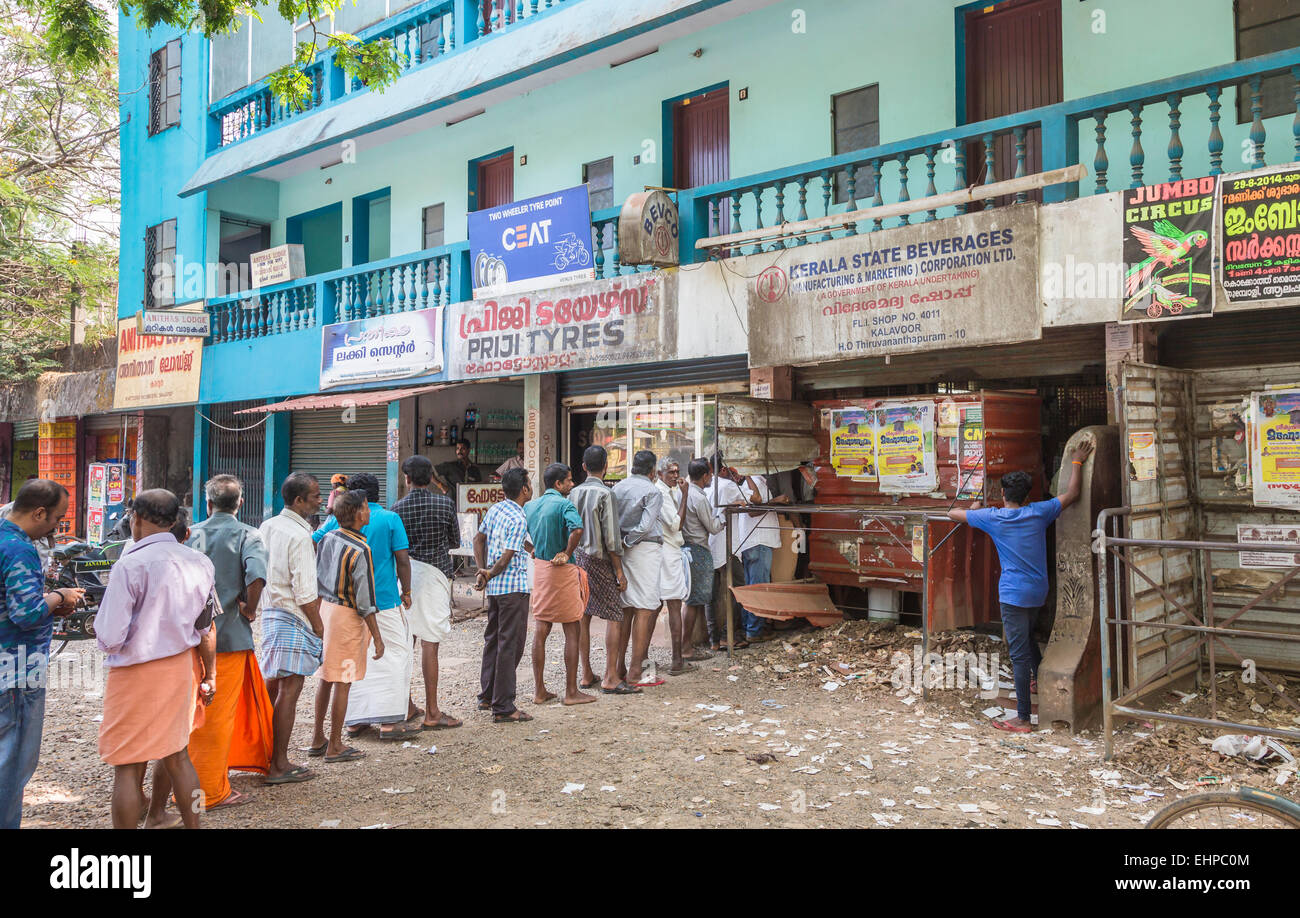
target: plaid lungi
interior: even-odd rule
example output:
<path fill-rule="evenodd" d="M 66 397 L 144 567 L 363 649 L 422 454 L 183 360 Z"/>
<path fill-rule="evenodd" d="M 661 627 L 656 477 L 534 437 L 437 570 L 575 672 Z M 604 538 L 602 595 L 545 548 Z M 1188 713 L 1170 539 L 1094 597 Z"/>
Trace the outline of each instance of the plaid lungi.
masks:
<path fill-rule="evenodd" d="M 268 680 L 294 675 L 310 676 L 321 666 L 323 655 L 323 640 L 313 632 L 308 624 L 291 612 L 277 609 L 264 610 L 261 622 L 262 638 L 259 662 L 263 677 Z"/>
<path fill-rule="evenodd" d="M 711 550 L 707 547 L 688 542 L 685 547 L 690 557 L 689 573 L 690 579 L 690 591 L 685 603 L 690 606 L 706 605 L 712 601 L 713 574 Z"/>
<path fill-rule="evenodd" d="M 583 613 L 606 621 L 617 622 L 623 621 L 624 615 L 613 567 L 608 558 L 592 556 L 579 549 L 574 552 L 574 561 L 579 568 L 587 573 L 590 592 L 589 598 Z"/>

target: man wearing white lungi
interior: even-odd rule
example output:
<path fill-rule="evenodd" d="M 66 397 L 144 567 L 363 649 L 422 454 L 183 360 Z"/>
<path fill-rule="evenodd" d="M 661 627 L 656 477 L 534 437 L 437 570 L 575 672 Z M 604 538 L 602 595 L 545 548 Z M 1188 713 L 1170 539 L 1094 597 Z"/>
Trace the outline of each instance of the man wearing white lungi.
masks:
<path fill-rule="evenodd" d="M 663 498 L 652 480 L 656 461 L 655 453 L 643 449 L 633 456 L 630 475 L 612 489 L 624 545 L 622 566 L 628 587 L 621 597 L 625 612 L 620 634 L 620 659 L 624 657 L 630 641 L 632 652 L 626 680 L 630 686 L 661 685 L 662 679 L 642 683 L 642 665 L 647 658 L 655 616 L 661 605 L 660 590 L 662 572 L 663 528 L 661 513 Z"/>
<path fill-rule="evenodd" d="M 669 456 L 659 460 L 655 484 L 663 499 L 660 516 L 663 529 L 663 543 L 660 591 L 662 601 L 667 605 L 672 652 L 672 660 L 668 674 L 674 676 L 683 674 L 697 668 L 683 658 L 683 647 L 689 645 L 690 639 L 683 636 L 682 602 L 690 594 L 690 569 L 684 558 L 684 541 L 682 529 L 688 491 L 682 487 L 679 462 Z"/>
<path fill-rule="evenodd" d="M 348 477 L 347 489 L 366 491 L 371 520 L 360 530 L 371 549 L 374 565 L 376 602 L 380 609 L 375 618 L 387 651 L 382 658 L 368 662 L 364 678 L 352 685 L 349 697 L 346 723 L 353 737 L 372 725 L 378 726 L 381 739 L 393 740 L 419 732 L 422 713 L 409 698 L 413 663 L 411 633 L 406 613 L 411 604 L 411 571 L 407 535 L 400 516 L 380 506 L 378 480 L 373 474 L 361 473 Z M 317 542 L 328 532 L 339 527 L 337 519 L 332 516 L 312 536 Z"/>
<path fill-rule="evenodd" d="M 462 721 L 440 710 L 438 703 L 439 645 L 451 635 L 451 578 L 454 569 L 449 551 L 461 545 L 454 501 L 450 497 L 431 488 L 435 470 L 430 460 L 420 455 L 412 455 L 403 462 L 402 467 L 408 489 L 407 494 L 393 505 L 393 511 L 400 517 L 408 537 L 411 572 L 412 603 L 408 615 L 412 635 L 420 640 L 422 673 L 425 685 L 426 705 L 420 728 L 427 730 L 447 729 L 462 726 Z"/>

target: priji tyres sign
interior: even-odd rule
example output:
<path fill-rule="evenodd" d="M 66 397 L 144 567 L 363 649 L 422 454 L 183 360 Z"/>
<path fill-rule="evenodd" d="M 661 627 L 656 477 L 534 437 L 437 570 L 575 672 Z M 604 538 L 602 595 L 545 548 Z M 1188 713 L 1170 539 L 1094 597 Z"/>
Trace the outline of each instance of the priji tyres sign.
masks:
<path fill-rule="evenodd" d="M 586 184 L 468 214 L 468 225 L 474 297 L 498 296 L 534 288 L 595 279 L 591 218 Z"/>

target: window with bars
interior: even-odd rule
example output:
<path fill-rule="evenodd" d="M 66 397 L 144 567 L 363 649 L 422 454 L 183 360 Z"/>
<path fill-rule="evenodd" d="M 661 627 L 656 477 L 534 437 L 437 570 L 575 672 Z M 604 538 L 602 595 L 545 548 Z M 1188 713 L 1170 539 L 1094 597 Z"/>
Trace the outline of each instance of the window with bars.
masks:
<path fill-rule="evenodd" d="M 181 65 L 181 41 L 175 38 L 150 56 L 150 109 L 149 134 L 153 135 L 180 123 Z"/>
<path fill-rule="evenodd" d="M 168 307 L 174 305 L 176 244 L 176 219 L 171 219 L 148 228 L 145 235 L 145 268 L 144 307 L 149 308 Z"/>
<path fill-rule="evenodd" d="M 590 207 L 593 212 L 614 206 L 613 173 L 613 157 L 606 158 L 584 164 L 582 168 L 582 180 L 588 187 Z"/>
<path fill-rule="evenodd" d="M 880 143 L 879 116 L 879 85 L 874 84 L 833 95 L 831 108 L 833 135 L 833 155 L 874 147 Z M 854 197 L 858 202 L 874 195 L 873 177 L 869 168 L 857 168 L 855 175 Z M 835 180 L 835 203 L 846 203 L 848 199 L 848 184 L 844 173 L 836 173 Z"/>
<path fill-rule="evenodd" d="M 1292 0 L 1236 0 L 1234 7 L 1237 61 L 1300 46 L 1300 7 Z M 1262 117 L 1266 118 L 1295 112 L 1295 90 L 1294 81 L 1290 74 L 1280 74 L 1263 79 L 1261 87 Z M 1237 93 L 1237 111 L 1238 123 L 1243 124 L 1253 121 L 1251 106 L 1251 89 L 1248 83 L 1240 86 Z"/>

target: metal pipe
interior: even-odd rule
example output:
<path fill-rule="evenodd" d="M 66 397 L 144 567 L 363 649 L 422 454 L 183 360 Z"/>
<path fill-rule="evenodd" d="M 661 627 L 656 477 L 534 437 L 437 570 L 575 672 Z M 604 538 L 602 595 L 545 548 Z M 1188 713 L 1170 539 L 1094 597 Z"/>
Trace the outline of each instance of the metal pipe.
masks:
<path fill-rule="evenodd" d="M 1115 713 L 1134 719 L 1145 720 L 1162 720 L 1181 724 L 1206 727 L 1214 729 L 1235 728 L 1241 725 L 1229 722 L 1163 712 L 1149 711 L 1115 704 Z M 1253 724 L 1248 727 L 1251 732 L 1284 738 L 1300 742 L 1300 730 L 1290 730 Z"/>
<path fill-rule="evenodd" d="M 922 635 L 922 694 L 924 702 L 929 700 L 928 686 L 929 680 L 928 676 L 929 664 L 928 658 L 929 636 L 929 577 L 928 522 L 923 520 L 921 524 L 922 530 L 922 599 L 921 603 Z"/>
<path fill-rule="evenodd" d="M 727 618 L 727 657 L 732 658 L 734 647 L 734 600 L 732 592 L 732 521 L 733 515 L 732 508 L 728 507 L 724 512 L 725 538 L 725 552 L 723 570 L 723 586 L 725 598 L 724 606 Z"/>
<path fill-rule="evenodd" d="M 1105 550 L 1107 536 L 1105 528 L 1109 521 L 1109 510 L 1103 509 L 1099 514 L 1095 533 L 1096 541 L 1094 549 L 1098 554 L 1099 602 L 1099 611 L 1101 632 L 1100 643 L 1102 674 L 1102 706 L 1105 749 L 1105 760 L 1111 760 L 1113 753 L 1113 729 L 1110 686 L 1112 676 L 1110 654 L 1110 640 L 1107 610 L 1107 572 L 1109 558 Z"/>

